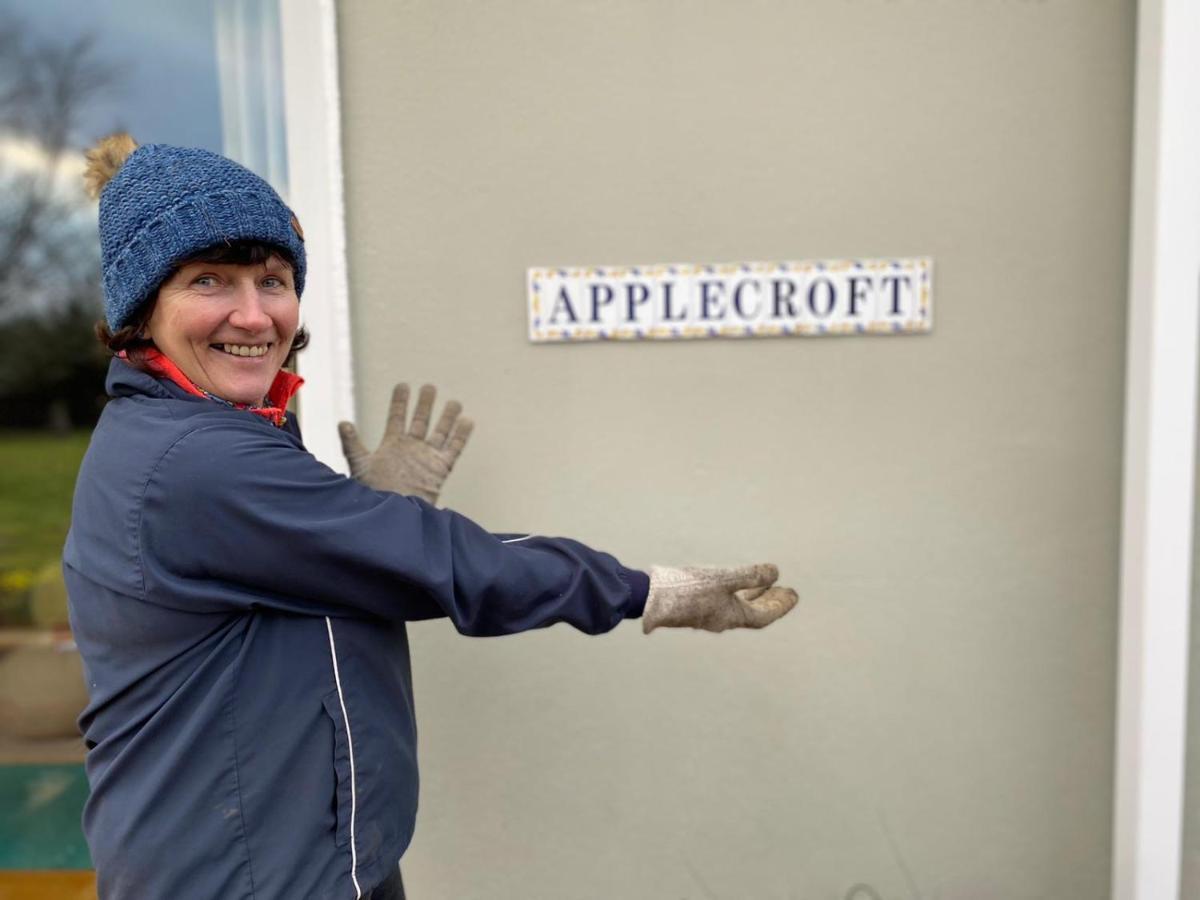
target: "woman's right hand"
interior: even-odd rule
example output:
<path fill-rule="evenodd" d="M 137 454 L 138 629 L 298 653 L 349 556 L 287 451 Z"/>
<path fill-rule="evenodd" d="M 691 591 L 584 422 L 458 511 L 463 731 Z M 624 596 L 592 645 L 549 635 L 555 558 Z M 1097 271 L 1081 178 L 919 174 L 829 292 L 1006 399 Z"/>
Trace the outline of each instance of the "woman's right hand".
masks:
<path fill-rule="evenodd" d="M 447 402 L 432 435 L 426 436 L 436 396 L 436 388 L 428 384 L 422 386 L 411 425 L 407 425 L 407 409 L 410 391 L 407 382 L 395 385 L 385 433 L 377 449 L 370 453 L 362 443 L 354 424 L 345 420 L 339 424 L 339 434 L 352 477 L 373 488 L 422 498 L 432 504 L 436 503 L 443 485 L 464 447 L 474 427 L 471 419 L 460 416 L 461 404 L 454 400 Z"/>

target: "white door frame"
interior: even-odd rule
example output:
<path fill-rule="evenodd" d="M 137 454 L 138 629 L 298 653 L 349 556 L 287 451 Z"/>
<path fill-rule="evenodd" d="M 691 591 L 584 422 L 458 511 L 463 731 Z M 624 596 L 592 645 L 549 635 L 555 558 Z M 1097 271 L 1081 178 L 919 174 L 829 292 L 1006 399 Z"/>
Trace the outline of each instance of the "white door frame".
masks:
<path fill-rule="evenodd" d="M 1115 900 L 1179 900 L 1186 740 L 1194 453 L 1197 370 L 1197 306 L 1200 265 L 1200 5 L 1193 0 L 1143 0 L 1139 3 L 1130 253 L 1120 595 L 1120 640 L 1112 895 Z"/>
<path fill-rule="evenodd" d="M 347 471 L 335 428 L 339 420 L 355 420 L 351 325 L 348 286 L 341 144 L 336 13 L 333 0 L 280 0 L 282 54 L 287 140 L 289 200 L 305 231 L 308 268 L 301 312 L 312 339 L 307 349 L 297 357 L 298 371 L 307 381 L 300 397 L 300 414 L 306 446 L 315 457 L 341 472 Z"/>
<path fill-rule="evenodd" d="M 1186 736 L 1192 516 L 1200 262 L 1200 33 L 1200 4 L 1194 0 L 1141 0 L 1138 23 L 1126 377 L 1120 595 L 1120 635 L 1112 894 L 1113 900 L 1179 900 Z M 313 340 L 298 362 L 306 381 L 302 410 L 307 446 L 319 459 L 344 472 L 335 423 L 355 416 L 342 174 L 335 0 L 280 0 L 290 197 L 308 237 L 309 271 L 303 309 Z"/>

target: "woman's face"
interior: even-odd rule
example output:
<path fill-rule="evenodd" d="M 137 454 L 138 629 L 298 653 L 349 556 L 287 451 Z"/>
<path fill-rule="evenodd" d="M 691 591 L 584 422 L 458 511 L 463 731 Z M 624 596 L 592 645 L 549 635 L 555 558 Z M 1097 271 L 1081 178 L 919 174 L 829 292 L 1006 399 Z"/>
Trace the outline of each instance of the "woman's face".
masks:
<path fill-rule="evenodd" d="M 146 327 L 146 336 L 200 388 L 229 401 L 260 405 L 287 356 L 299 322 L 298 299 L 290 266 L 274 256 L 263 264 L 239 264 L 195 262 L 185 264 L 160 287 L 154 309 Z"/>

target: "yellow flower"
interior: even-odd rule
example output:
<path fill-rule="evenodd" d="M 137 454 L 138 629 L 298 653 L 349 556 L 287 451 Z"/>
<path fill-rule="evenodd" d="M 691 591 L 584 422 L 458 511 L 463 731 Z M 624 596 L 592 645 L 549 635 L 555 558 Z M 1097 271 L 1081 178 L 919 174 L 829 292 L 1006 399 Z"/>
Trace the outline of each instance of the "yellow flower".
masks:
<path fill-rule="evenodd" d="M 18 593 L 26 590 L 33 584 L 35 572 L 25 569 L 15 569 L 0 573 L 0 591 L 12 593 Z"/>

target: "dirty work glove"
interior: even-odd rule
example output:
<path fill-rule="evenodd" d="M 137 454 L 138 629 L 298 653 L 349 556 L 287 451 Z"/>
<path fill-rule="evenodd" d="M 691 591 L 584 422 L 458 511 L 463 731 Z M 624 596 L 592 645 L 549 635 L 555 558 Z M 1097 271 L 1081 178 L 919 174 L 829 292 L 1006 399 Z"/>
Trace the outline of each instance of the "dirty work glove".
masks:
<path fill-rule="evenodd" d="M 762 628 L 789 612 L 798 601 L 797 592 L 785 587 L 772 587 L 778 576 L 777 567 L 769 563 L 732 568 L 688 567 L 683 568 L 653 567 L 649 570 L 650 586 L 642 621 L 644 634 L 658 627 L 690 627 L 716 632 L 739 627 Z"/>
<path fill-rule="evenodd" d="M 470 419 L 460 416 L 461 404 L 453 400 L 446 404 L 432 435 L 426 437 L 437 390 L 430 384 L 422 386 L 411 425 L 406 431 L 407 409 L 410 391 L 407 383 L 395 385 L 385 433 L 378 448 L 371 454 L 361 442 L 353 423 L 344 421 L 339 424 L 339 434 L 352 477 L 375 489 L 416 496 L 435 504 L 443 484 L 463 449 L 474 427 Z"/>

